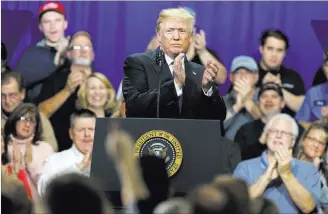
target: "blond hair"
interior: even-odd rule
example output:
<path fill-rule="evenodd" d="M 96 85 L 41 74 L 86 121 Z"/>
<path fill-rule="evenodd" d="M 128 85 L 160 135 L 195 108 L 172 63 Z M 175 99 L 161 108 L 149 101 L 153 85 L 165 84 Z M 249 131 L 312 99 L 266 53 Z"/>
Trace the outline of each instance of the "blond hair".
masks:
<path fill-rule="evenodd" d="M 187 10 L 183 8 L 171 8 L 167 9 L 162 9 L 157 20 L 156 30 L 154 31 L 159 32 L 160 30 L 160 25 L 165 21 L 169 19 L 177 19 L 187 23 L 190 34 L 191 32 L 192 34 L 195 23 L 195 17 Z"/>
<path fill-rule="evenodd" d="M 84 83 L 83 83 L 78 91 L 78 96 L 77 105 L 79 108 L 83 108 L 87 109 L 88 108 L 87 95 L 87 83 L 90 78 L 96 78 L 102 82 L 105 86 L 107 90 L 108 100 L 104 107 L 105 112 L 106 111 L 111 110 L 115 107 L 116 104 L 115 99 L 115 90 L 112 85 L 112 84 L 103 74 L 95 72 L 90 75 Z"/>

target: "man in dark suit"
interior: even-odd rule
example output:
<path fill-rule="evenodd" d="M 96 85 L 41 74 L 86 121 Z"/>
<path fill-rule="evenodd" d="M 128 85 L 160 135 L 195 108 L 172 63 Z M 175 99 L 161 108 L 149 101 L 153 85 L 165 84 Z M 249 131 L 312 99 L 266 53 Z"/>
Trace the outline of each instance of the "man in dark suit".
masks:
<path fill-rule="evenodd" d="M 126 117 L 138 117 L 155 118 L 153 117 L 168 118 L 203 119 L 215 119 L 224 120 L 226 116 L 226 107 L 223 100 L 219 95 L 217 90 L 213 83 L 218 71 L 217 65 L 209 60 L 205 68 L 186 59 L 185 54 L 189 47 L 192 38 L 195 19 L 187 10 L 180 8 L 162 10 L 157 21 L 156 33 L 161 47 L 152 52 L 131 55 L 125 60 L 124 67 L 123 92 L 124 99 L 126 103 Z M 157 111 L 159 84 L 161 79 L 160 89 L 159 108 L 159 114 Z M 159 65 L 161 60 L 164 65 Z"/>

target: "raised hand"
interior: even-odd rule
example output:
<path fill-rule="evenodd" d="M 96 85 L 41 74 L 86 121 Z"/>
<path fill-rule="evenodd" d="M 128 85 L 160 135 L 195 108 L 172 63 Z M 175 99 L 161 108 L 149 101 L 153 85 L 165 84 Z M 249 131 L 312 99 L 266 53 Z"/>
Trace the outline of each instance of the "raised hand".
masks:
<path fill-rule="evenodd" d="M 194 38 L 194 45 L 198 54 L 199 54 L 206 49 L 206 41 L 205 32 L 202 30 L 200 30 L 200 33 L 195 35 Z"/>
<path fill-rule="evenodd" d="M 129 156 L 133 155 L 133 140 L 130 135 L 123 131 L 119 131 L 118 129 L 113 129 L 115 130 L 110 131 L 106 146 L 106 148 L 107 154 L 111 156 L 111 158 L 118 162 L 126 160 Z"/>
<path fill-rule="evenodd" d="M 78 86 L 83 82 L 84 78 L 84 74 L 81 72 L 75 71 L 77 72 L 72 72 L 70 73 L 66 82 L 66 86 L 65 86 L 72 94 Z"/>
<path fill-rule="evenodd" d="M 57 51 L 61 53 L 61 52 L 65 51 L 68 47 L 70 38 L 70 36 L 66 36 L 68 37 L 64 37 L 60 39 L 57 43 L 55 48 L 56 48 Z"/>
<path fill-rule="evenodd" d="M 280 74 L 276 75 L 271 74 L 273 73 L 268 72 L 264 77 L 262 81 L 262 84 L 266 84 L 267 83 L 272 82 L 280 86 L 282 86 L 282 83 Z"/>

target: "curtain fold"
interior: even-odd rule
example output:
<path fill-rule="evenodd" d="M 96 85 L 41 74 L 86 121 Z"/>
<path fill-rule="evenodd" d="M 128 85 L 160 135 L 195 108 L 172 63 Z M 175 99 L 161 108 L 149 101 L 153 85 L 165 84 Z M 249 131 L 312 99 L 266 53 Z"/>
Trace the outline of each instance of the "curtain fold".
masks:
<path fill-rule="evenodd" d="M 187 6 L 195 10 L 197 14 L 197 25 L 204 29 L 206 33 L 208 47 L 216 51 L 228 69 L 233 58 L 238 55 L 250 55 L 258 59 L 259 38 L 262 31 L 269 28 L 280 28 L 289 36 L 291 45 L 285 61 L 286 65 L 295 68 L 301 75 L 305 81 L 306 87 L 310 86 L 315 72 L 322 61 L 322 54 L 323 44 L 327 44 L 328 34 L 328 2 L 259 2 L 255 1 L 245 2 L 133 2 L 124 1 L 120 2 L 90 1 L 63 1 L 69 23 L 67 36 L 79 30 L 87 30 L 93 36 L 96 54 L 95 64 L 98 71 L 104 73 L 113 83 L 114 87 L 118 87 L 123 75 L 123 63 L 126 56 L 133 53 L 144 51 L 150 39 L 155 33 L 156 20 L 161 9 L 179 6 Z M 2 1 L 2 39 L 7 45 L 11 57 L 10 64 L 13 68 L 25 48 L 37 42 L 42 37 L 38 29 L 38 8 L 45 2 L 37 1 Z M 318 36 L 314 31 L 312 25 L 313 20 L 323 20 L 319 32 Z M 221 94 L 225 92 L 230 83 L 228 82 L 220 88 Z"/>

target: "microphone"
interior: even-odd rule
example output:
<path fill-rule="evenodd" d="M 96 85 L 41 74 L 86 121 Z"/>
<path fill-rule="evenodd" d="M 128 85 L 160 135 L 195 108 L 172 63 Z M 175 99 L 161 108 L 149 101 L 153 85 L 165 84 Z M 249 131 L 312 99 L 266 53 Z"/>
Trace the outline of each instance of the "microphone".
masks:
<path fill-rule="evenodd" d="M 164 52 L 160 49 L 159 49 L 156 55 L 156 64 L 160 66 L 160 72 L 159 76 L 160 74 L 158 85 L 157 102 L 157 107 L 156 111 L 157 109 L 156 115 L 158 119 L 160 115 L 159 116 L 160 104 L 160 99 L 161 83 L 163 70 L 164 58 Z"/>

